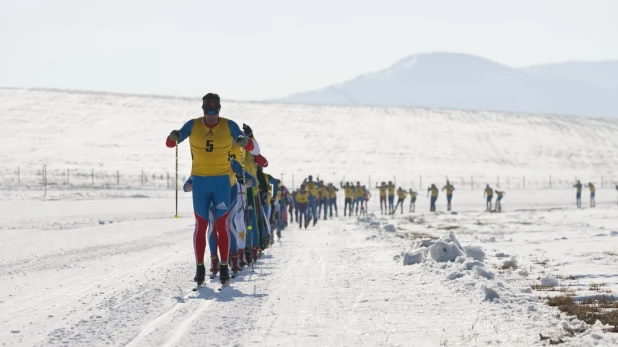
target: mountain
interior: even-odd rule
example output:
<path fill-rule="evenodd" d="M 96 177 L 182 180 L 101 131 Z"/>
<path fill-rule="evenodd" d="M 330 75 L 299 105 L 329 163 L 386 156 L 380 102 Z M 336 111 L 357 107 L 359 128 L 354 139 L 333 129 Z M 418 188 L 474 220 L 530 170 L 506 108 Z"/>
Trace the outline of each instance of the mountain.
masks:
<path fill-rule="evenodd" d="M 551 78 L 516 69 L 471 55 L 452 53 L 430 53 L 406 57 L 384 70 L 362 75 L 345 82 L 318 90 L 295 94 L 274 101 L 288 103 L 343 105 L 393 106 L 501 111 L 530 113 L 580 115 L 602 117 L 618 117 L 618 93 L 616 89 L 593 85 L 579 81 Z"/>
<path fill-rule="evenodd" d="M 535 75 L 547 78 L 569 80 L 583 82 L 592 85 L 603 87 L 618 88 L 618 59 L 611 61 L 587 62 L 570 62 L 530 66 L 521 70 Z"/>

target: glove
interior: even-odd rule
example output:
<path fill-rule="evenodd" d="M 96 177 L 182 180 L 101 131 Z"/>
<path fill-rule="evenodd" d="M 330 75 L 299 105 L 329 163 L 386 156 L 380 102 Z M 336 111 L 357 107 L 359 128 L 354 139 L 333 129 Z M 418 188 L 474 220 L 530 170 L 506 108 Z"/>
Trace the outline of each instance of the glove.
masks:
<path fill-rule="evenodd" d="M 274 204 L 276 199 L 274 198 L 276 197 L 272 197 L 270 201 L 270 204 Z"/>
<path fill-rule="evenodd" d="M 240 135 L 240 136 L 237 137 L 235 141 L 236 143 L 239 147 L 243 147 L 247 145 L 248 141 L 248 138 L 245 136 Z"/>
<path fill-rule="evenodd" d="M 248 138 L 252 138 L 253 137 L 253 133 L 251 127 L 244 123 L 243 124 L 243 130 L 245 134 Z"/>
<path fill-rule="evenodd" d="M 238 175 L 237 173 L 236 178 L 238 183 L 241 184 L 245 184 L 245 177 L 242 175 Z"/>
<path fill-rule="evenodd" d="M 169 136 L 172 141 L 178 142 L 180 138 L 180 131 L 178 130 L 172 130 Z"/>

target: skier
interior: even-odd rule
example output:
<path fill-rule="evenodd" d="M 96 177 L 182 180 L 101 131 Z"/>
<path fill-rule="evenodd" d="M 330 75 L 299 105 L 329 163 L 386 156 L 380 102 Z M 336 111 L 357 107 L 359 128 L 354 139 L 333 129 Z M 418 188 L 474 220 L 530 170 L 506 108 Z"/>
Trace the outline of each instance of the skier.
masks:
<path fill-rule="evenodd" d="M 381 182 L 381 184 L 379 187 L 376 182 L 376 188 L 380 189 L 379 190 L 381 214 L 385 214 L 387 210 L 388 210 L 386 201 L 387 191 L 387 187 L 385 182 Z"/>
<path fill-rule="evenodd" d="M 243 164 L 245 173 L 249 174 L 255 178 L 254 183 L 251 187 L 247 187 L 246 192 L 247 205 L 246 206 L 247 228 L 248 231 L 247 236 L 250 242 L 247 245 L 245 252 L 247 264 L 255 263 L 259 257 L 261 251 L 260 247 L 261 241 L 261 231 L 263 227 L 260 222 L 262 221 L 258 212 L 261 210 L 259 200 L 260 200 L 259 193 L 260 184 L 257 176 L 258 166 L 267 167 L 269 162 L 260 154 L 253 155 L 251 151 L 241 151 L 241 154 L 244 154 L 244 162 Z M 243 123 L 243 130 L 246 136 L 253 141 L 254 144 L 257 144 L 251 127 Z"/>
<path fill-rule="evenodd" d="M 342 181 L 340 185 L 344 192 L 344 217 L 348 211 L 350 216 L 352 215 L 353 203 L 352 203 L 354 195 L 354 189 L 350 184 L 350 182 L 346 182 L 344 187 L 344 185 Z"/>
<path fill-rule="evenodd" d="M 410 212 L 415 212 L 415 204 L 417 196 L 417 192 L 416 192 L 411 189 L 409 190 L 410 200 L 411 198 L 410 205 Z"/>
<path fill-rule="evenodd" d="M 496 212 L 501 212 L 501 201 L 505 193 L 504 191 L 500 191 L 496 190 L 495 192 L 497 196 L 497 199 L 495 204 L 496 210 Z"/>
<path fill-rule="evenodd" d="M 359 181 L 357 181 L 357 185 L 355 187 L 354 194 L 354 198 L 355 214 L 358 215 L 360 206 L 364 198 L 365 193 Z"/>
<path fill-rule="evenodd" d="M 439 191 L 435 184 L 432 184 L 431 187 L 428 188 L 428 197 L 430 192 L 431 192 L 430 208 L 430 212 L 435 212 L 436 210 L 436 206 L 435 204 L 437 200 L 439 193 Z"/>
<path fill-rule="evenodd" d="M 296 191 L 295 198 L 297 210 L 299 214 L 298 215 L 297 220 L 299 224 L 299 228 L 302 229 L 304 220 L 304 226 L 306 230 L 309 223 L 308 214 L 308 206 L 310 194 L 306 189 L 306 184 L 302 183 L 300 189 Z"/>
<path fill-rule="evenodd" d="M 320 181 L 319 187 L 320 211 L 321 212 L 323 211 L 324 215 L 323 219 L 327 221 L 328 207 L 330 199 L 330 193 L 327 186 L 325 185 L 323 181 Z"/>
<path fill-rule="evenodd" d="M 595 199 L 595 187 L 592 182 L 590 182 L 586 185 L 589 189 L 590 193 L 590 207 L 594 207 L 596 206 Z"/>
<path fill-rule="evenodd" d="M 486 205 L 487 211 L 491 211 L 492 210 L 493 190 L 494 189 L 490 188 L 489 184 L 487 184 L 485 189 L 483 198 L 486 198 Z"/>
<path fill-rule="evenodd" d="M 389 180 L 387 188 L 388 194 L 388 204 L 389 212 L 387 212 L 391 215 L 394 210 L 394 201 L 395 189 L 395 185 L 390 181 Z"/>
<path fill-rule="evenodd" d="M 582 185 L 578 179 L 577 182 L 573 187 L 576 188 L 576 203 L 578 208 L 581 208 L 581 199 Z"/>
<path fill-rule="evenodd" d="M 367 214 L 368 212 L 368 201 L 370 200 L 371 194 L 367 188 L 366 190 L 366 186 L 363 185 L 362 188 L 364 193 L 361 202 L 361 214 Z"/>
<path fill-rule="evenodd" d="M 250 151 L 254 146 L 252 141 L 244 135 L 234 121 L 218 116 L 221 108 L 220 98 L 217 94 L 209 93 L 202 98 L 203 117 L 193 119 L 185 123 L 180 130 L 172 130 L 166 140 L 166 147 L 171 148 L 189 138 L 192 157 L 193 197 L 194 213 L 196 218 L 194 236 L 194 247 L 196 259 L 196 275 L 193 279 L 200 285 L 205 281 L 204 255 L 206 246 L 206 231 L 208 227 L 208 219 L 209 207 L 212 203 L 215 208 L 215 221 L 218 243 L 221 256 L 220 280 L 223 285 L 227 285 L 230 279 L 228 266 L 229 246 L 229 239 L 228 220 L 232 181 L 230 175 L 229 153 L 233 143 Z"/>
<path fill-rule="evenodd" d="M 403 211 L 404 201 L 407 196 L 407 192 L 400 187 L 399 187 L 398 191 L 397 189 L 398 200 L 391 214 L 395 214 L 398 206 L 399 207 L 401 204 L 401 214 L 403 214 Z"/>
<path fill-rule="evenodd" d="M 338 217 L 337 196 L 338 189 L 331 183 L 328 184 L 329 196 L 330 194 L 329 203 L 330 212 L 329 214 L 332 219 L 333 216 L 333 208 L 334 206 L 335 213 L 335 217 Z"/>
<path fill-rule="evenodd" d="M 313 220 L 313 224 L 314 226 L 317 222 L 318 217 L 317 212 L 317 200 L 319 196 L 318 189 L 318 184 L 313 181 L 313 177 L 309 174 L 308 178 L 303 181 L 303 184 L 305 184 L 306 189 L 309 193 L 308 208 L 309 218 Z"/>
<path fill-rule="evenodd" d="M 442 189 L 443 192 L 446 188 L 447 198 L 447 210 L 450 211 L 451 211 L 451 203 L 453 191 L 456 189 L 450 184 L 451 183 L 447 180 L 446 184 Z"/>

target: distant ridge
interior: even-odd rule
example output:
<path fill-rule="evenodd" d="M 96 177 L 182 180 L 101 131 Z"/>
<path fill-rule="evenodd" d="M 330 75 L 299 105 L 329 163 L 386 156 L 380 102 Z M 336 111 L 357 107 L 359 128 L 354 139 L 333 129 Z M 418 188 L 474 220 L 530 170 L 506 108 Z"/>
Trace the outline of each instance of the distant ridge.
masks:
<path fill-rule="evenodd" d="M 353 79 L 317 90 L 293 94 L 273 101 L 287 103 L 337 105 L 397 106 L 476 110 L 485 110 L 542 114 L 558 114 L 618 118 L 618 88 L 591 84 L 581 80 L 552 77 L 545 73 L 541 73 L 542 68 L 515 69 L 486 59 L 471 55 L 454 53 L 428 53 L 406 57 L 384 70 L 363 74 Z"/>

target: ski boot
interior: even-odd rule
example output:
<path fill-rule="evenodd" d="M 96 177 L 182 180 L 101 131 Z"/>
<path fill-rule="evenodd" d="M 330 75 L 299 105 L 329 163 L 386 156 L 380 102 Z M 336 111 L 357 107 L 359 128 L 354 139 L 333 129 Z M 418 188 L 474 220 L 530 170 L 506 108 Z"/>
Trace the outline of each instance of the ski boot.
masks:
<path fill-rule="evenodd" d="M 269 238 L 270 244 L 271 245 L 273 245 L 275 243 L 275 239 L 274 234 L 271 233 Z"/>
<path fill-rule="evenodd" d="M 204 264 L 198 264 L 196 270 L 196 274 L 194 278 L 194 281 L 197 282 L 198 286 L 202 284 L 204 282 L 205 278 L 205 268 Z"/>
<path fill-rule="evenodd" d="M 277 236 L 280 240 L 281 236 L 281 231 L 277 231 Z"/>
<path fill-rule="evenodd" d="M 240 271 L 239 260 L 239 258 L 238 253 L 232 253 L 231 256 L 232 269 L 233 277 L 235 278 L 237 273 Z"/>
<path fill-rule="evenodd" d="M 251 256 L 254 263 L 256 262 L 259 257 L 259 247 L 255 246 L 254 246 L 251 251 Z"/>
<path fill-rule="evenodd" d="M 219 271 L 219 260 L 217 255 L 211 255 L 211 266 L 209 270 L 211 274 L 210 277 L 210 279 L 214 279 Z"/>
<path fill-rule="evenodd" d="M 315 216 L 313 219 L 313 226 L 315 226 L 317 222 L 317 218 Z"/>
<path fill-rule="evenodd" d="M 242 271 L 247 265 L 246 261 L 245 250 L 240 248 L 238 253 L 239 255 L 239 263 L 240 271 Z"/>
<path fill-rule="evenodd" d="M 230 279 L 228 264 L 226 263 L 221 263 L 220 266 L 220 276 L 219 274 L 220 281 L 223 286 L 227 285 Z"/>

